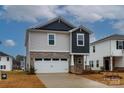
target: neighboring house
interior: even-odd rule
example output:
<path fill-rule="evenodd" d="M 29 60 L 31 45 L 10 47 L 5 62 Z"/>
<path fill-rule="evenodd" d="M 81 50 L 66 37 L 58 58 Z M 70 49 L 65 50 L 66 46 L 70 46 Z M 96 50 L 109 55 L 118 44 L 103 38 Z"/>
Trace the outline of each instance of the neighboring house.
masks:
<path fill-rule="evenodd" d="M 20 64 L 21 70 L 25 71 L 26 69 L 26 60 L 24 56 L 23 58 L 20 62 Z"/>
<path fill-rule="evenodd" d="M 26 57 L 22 55 L 18 55 L 14 58 L 16 59 L 13 61 L 13 69 L 16 70 L 24 70 L 25 72 L 26 66 L 26 59 L 25 61 Z"/>
<path fill-rule="evenodd" d="M 103 70 L 107 71 L 120 70 L 124 70 L 124 35 L 119 35 L 115 34 L 110 36 L 109 36 L 105 38 L 101 39 L 90 44 L 90 56 L 88 58 L 89 64 L 92 70 Z"/>
<path fill-rule="evenodd" d="M 13 57 L 5 53 L 1 52 L 0 53 L 0 70 L 3 71 L 11 71 L 12 69 L 12 65 Z"/>
<path fill-rule="evenodd" d="M 78 27 L 76 27 L 71 24 L 62 18 L 61 17 L 57 17 L 59 18 L 56 18 L 47 22 L 46 24 L 31 28 L 27 30 L 26 37 L 26 44 L 25 42 L 26 50 L 26 59 L 27 65 L 28 71 L 29 69 L 34 67 L 36 69 L 36 73 L 65 73 L 69 72 L 76 73 L 82 73 L 83 70 L 85 70 L 85 61 L 84 59 L 88 56 L 89 52 L 89 35 L 91 32 L 86 28 L 82 26 Z"/>

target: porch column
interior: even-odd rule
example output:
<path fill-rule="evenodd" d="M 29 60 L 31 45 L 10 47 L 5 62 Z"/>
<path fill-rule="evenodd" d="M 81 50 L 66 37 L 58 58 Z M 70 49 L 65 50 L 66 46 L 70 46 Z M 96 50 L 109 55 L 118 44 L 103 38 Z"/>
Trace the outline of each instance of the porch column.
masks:
<path fill-rule="evenodd" d="M 71 66 L 74 66 L 74 55 L 72 53 L 71 58 Z"/>
<path fill-rule="evenodd" d="M 113 57 L 111 55 L 110 60 L 110 71 L 113 71 Z"/>
<path fill-rule="evenodd" d="M 87 60 L 87 56 L 83 56 L 83 59 L 84 63 L 83 61 L 84 71 L 85 69 L 85 63 Z M 84 57 L 85 57 L 85 58 L 84 59 Z"/>

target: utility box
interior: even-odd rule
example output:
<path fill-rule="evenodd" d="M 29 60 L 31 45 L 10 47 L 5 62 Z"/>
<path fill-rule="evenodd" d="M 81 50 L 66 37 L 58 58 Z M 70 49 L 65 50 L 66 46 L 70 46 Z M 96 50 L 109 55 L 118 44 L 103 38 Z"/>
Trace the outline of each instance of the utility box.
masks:
<path fill-rule="evenodd" d="M 1 76 L 1 80 L 7 79 L 7 74 L 6 73 L 2 73 Z"/>

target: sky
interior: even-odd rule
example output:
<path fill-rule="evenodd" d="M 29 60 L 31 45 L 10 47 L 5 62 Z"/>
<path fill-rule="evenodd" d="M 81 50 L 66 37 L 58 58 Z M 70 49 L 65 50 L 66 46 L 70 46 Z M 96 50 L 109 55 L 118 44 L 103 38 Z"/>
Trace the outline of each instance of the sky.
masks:
<path fill-rule="evenodd" d="M 25 44 L 25 37 L 26 29 L 28 29 L 30 27 L 38 25 L 48 21 L 49 20 L 56 17 L 61 16 L 66 20 L 70 22 L 76 26 L 78 26 L 82 25 L 86 27 L 93 32 L 93 33 L 90 38 L 91 43 L 92 42 L 104 37 L 114 34 L 124 34 L 124 15 L 123 10 L 124 12 L 124 6 L 112 6 L 114 5 L 108 6 L 96 6 L 80 5 L 82 6 L 77 5 L 73 6 L 48 6 L 44 5 L 40 6 L 35 6 L 37 5 L 32 6 L 16 5 L 17 6 L 11 5 L 7 6 L 0 6 L 0 42 L 1 40 L 2 44 L 0 44 L 0 50 L 13 56 L 20 55 L 24 55 L 26 54 L 25 49 L 24 42 Z"/>

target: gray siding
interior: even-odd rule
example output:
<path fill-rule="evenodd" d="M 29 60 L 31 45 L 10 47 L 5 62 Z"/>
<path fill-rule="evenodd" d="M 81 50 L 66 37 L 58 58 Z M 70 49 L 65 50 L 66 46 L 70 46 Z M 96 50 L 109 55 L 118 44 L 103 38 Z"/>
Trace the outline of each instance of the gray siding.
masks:
<path fill-rule="evenodd" d="M 42 27 L 36 28 L 35 29 L 49 30 L 62 31 L 67 31 L 72 29 L 74 28 L 68 25 L 62 21 L 60 19 L 60 23 L 57 19 L 57 21 L 51 23 Z"/>
<path fill-rule="evenodd" d="M 72 53 L 89 53 L 89 33 L 88 33 L 85 31 L 80 31 L 79 29 L 73 32 L 72 33 Z M 84 46 L 77 46 L 77 33 L 84 33 L 84 37 L 85 41 L 83 42 L 85 42 Z"/>

